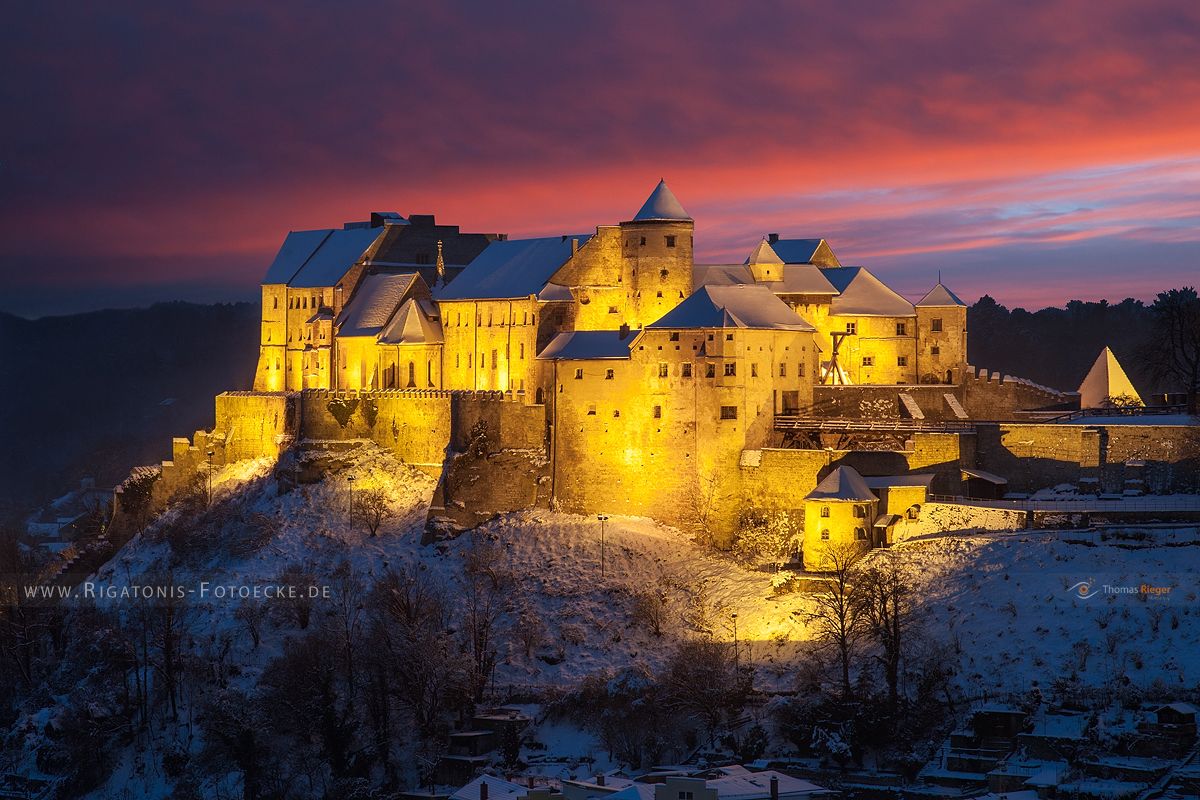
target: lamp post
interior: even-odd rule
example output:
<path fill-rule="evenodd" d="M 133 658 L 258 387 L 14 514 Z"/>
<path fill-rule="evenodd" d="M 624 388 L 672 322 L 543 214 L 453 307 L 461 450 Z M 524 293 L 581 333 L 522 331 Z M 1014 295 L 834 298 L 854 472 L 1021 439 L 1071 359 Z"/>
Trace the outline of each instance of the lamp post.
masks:
<path fill-rule="evenodd" d="M 210 448 L 206 454 L 207 459 L 206 482 L 206 507 L 211 507 L 212 497 L 212 460 L 215 453 Z"/>
<path fill-rule="evenodd" d="M 601 514 L 597 516 L 601 524 L 601 569 L 602 577 L 605 577 L 605 524 L 608 518 L 608 515 Z"/>
<path fill-rule="evenodd" d="M 349 497 L 348 511 L 353 512 L 353 487 L 356 476 L 352 474 L 347 476 Z"/>
<path fill-rule="evenodd" d="M 738 616 L 736 612 L 732 613 L 733 633 L 734 654 L 735 662 L 735 670 L 739 668 L 740 664 L 739 659 L 739 655 L 737 629 L 737 620 Z"/>

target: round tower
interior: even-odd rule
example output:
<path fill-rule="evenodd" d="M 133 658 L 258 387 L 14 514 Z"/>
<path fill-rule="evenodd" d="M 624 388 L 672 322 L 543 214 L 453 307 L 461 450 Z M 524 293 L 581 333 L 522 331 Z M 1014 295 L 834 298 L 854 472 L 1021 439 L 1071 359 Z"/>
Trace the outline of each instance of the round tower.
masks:
<path fill-rule="evenodd" d="M 620 223 L 622 242 L 623 282 L 626 288 L 630 327 L 640 328 L 662 317 L 691 293 L 692 283 L 694 223 L 665 182 L 661 181 L 633 219 Z"/>

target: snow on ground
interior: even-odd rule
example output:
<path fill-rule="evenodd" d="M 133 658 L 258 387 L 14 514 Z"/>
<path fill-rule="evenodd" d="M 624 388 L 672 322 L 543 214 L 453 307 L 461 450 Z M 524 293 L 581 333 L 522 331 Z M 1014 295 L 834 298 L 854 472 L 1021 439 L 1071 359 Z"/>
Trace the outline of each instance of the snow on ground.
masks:
<path fill-rule="evenodd" d="M 1043 531 L 941 538 L 903 543 L 890 549 L 910 577 L 928 628 L 949 641 L 952 655 L 961 662 L 960 682 L 981 692 L 1021 690 L 1034 681 L 1046 688 L 1054 679 L 1075 677 L 1084 685 L 1100 685 L 1127 677 L 1133 684 L 1148 686 L 1161 679 L 1168 688 L 1193 686 L 1200 681 L 1200 617 L 1196 610 L 1200 556 L 1200 546 L 1150 546 L 1157 535 L 1167 540 L 1180 532 L 1148 529 L 1083 537 L 1070 531 Z M 1195 543 L 1197 530 L 1183 531 Z"/>

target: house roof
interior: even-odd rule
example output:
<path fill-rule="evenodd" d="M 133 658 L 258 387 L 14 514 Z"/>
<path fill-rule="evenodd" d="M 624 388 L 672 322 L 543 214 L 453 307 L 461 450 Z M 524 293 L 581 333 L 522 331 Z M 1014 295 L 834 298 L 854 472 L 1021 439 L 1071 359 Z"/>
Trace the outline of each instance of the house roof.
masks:
<path fill-rule="evenodd" d="M 383 227 L 331 230 L 316 249 L 307 258 L 288 283 L 296 288 L 312 288 L 333 286 L 345 275 L 349 268 L 362 259 L 383 231 Z"/>
<path fill-rule="evenodd" d="M 747 259 L 745 264 L 784 264 L 783 260 L 772 248 L 766 239 L 762 239 L 758 243 Z"/>
<path fill-rule="evenodd" d="M 915 306 L 924 307 L 967 306 L 963 301 L 943 284 L 939 281 Z"/>
<path fill-rule="evenodd" d="M 288 284 L 308 259 L 331 233 L 332 229 L 319 229 L 317 230 L 297 231 L 289 232 L 263 278 L 263 284 Z"/>
<path fill-rule="evenodd" d="M 821 268 L 821 273 L 839 293 L 832 301 L 831 313 L 836 315 L 897 317 L 902 316 L 915 316 L 914 306 L 887 286 L 863 266 Z"/>
<path fill-rule="evenodd" d="M 778 780 L 779 797 L 802 797 L 808 795 L 828 792 L 824 788 L 805 780 L 772 770 L 767 771 L 738 773 L 706 781 L 707 788 L 716 789 L 718 800 L 765 800 L 771 796 L 770 787 L 772 777 Z"/>
<path fill-rule="evenodd" d="M 623 339 L 620 331 L 577 331 L 561 333 L 551 340 L 536 358 L 544 360 L 628 359 L 630 355 L 629 346 L 633 338 L 627 331 Z"/>
<path fill-rule="evenodd" d="M 338 336 L 375 336 L 379 334 L 397 309 L 418 277 L 415 273 L 373 273 L 365 275 L 348 303 L 338 316 L 337 323 Z"/>
<path fill-rule="evenodd" d="M 443 333 L 436 306 L 426 298 L 409 297 L 401 306 L 381 332 L 378 340 L 383 344 L 427 344 L 442 343 Z"/>
<path fill-rule="evenodd" d="M 1006 478 L 986 471 L 975 469 L 962 468 L 961 473 L 966 477 L 979 479 L 997 486 L 1007 485 L 1008 482 Z"/>
<path fill-rule="evenodd" d="M 785 263 L 794 264 L 810 263 L 824 239 L 820 238 L 806 238 L 804 239 L 779 239 L 771 244 L 773 250 Z"/>
<path fill-rule="evenodd" d="M 633 221 L 691 221 L 692 219 L 683 208 L 674 194 L 662 178 L 656 187 L 638 212 L 633 218 Z"/>
<path fill-rule="evenodd" d="M 1109 347 L 1105 347 L 1096 360 L 1079 387 L 1081 408 L 1094 408 L 1103 406 L 1106 397 L 1131 396 L 1141 402 L 1140 396 Z"/>
<path fill-rule="evenodd" d="M 539 294 L 556 271 L 571 257 L 573 252 L 572 238 L 582 245 L 590 238 L 589 234 L 517 240 L 494 240 L 450 283 L 442 288 L 437 295 L 438 300 L 496 299 L 512 299 Z"/>
<path fill-rule="evenodd" d="M 693 264 L 693 291 L 705 285 L 712 286 L 746 284 L 756 283 L 747 266 L 743 264 L 721 265 L 711 265 Z"/>
<path fill-rule="evenodd" d="M 655 329 L 735 328 L 810 331 L 816 330 L 797 315 L 767 288 L 759 283 L 721 286 L 703 286 L 661 318 L 645 327 Z"/>
<path fill-rule="evenodd" d="M 847 466 L 839 466 L 825 477 L 805 499 L 818 500 L 845 501 L 869 501 L 879 499 L 871 491 L 864 479 L 854 468 Z"/>
<path fill-rule="evenodd" d="M 514 800 L 525 797 L 528 791 L 526 787 L 506 780 L 488 775 L 481 775 L 449 795 L 449 800 L 480 800 L 480 784 L 486 784 L 488 788 L 488 800 Z"/>

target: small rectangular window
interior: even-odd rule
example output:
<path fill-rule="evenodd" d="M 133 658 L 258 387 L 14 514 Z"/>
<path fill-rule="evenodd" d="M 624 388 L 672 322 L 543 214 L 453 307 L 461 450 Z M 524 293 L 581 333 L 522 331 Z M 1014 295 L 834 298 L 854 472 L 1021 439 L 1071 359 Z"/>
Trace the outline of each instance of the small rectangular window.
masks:
<path fill-rule="evenodd" d="M 725 335 L 725 340 L 728 341 L 732 342 L 734 339 L 734 335 L 731 333 Z"/>
<path fill-rule="evenodd" d="M 498 365 L 498 361 L 497 350 L 493 349 L 490 354 L 491 356 L 491 368 L 496 369 Z"/>
<path fill-rule="evenodd" d="M 614 369 L 606 369 L 605 380 L 610 380 L 614 379 Z"/>
<path fill-rule="evenodd" d="M 896 326 L 896 336 L 906 336 L 906 322 L 897 322 L 895 328 Z"/>
<path fill-rule="evenodd" d="M 907 366 L 907 356 L 897 356 L 897 366 L 903 367 Z"/>
<path fill-rule="evenodd" d="M 856 335 L 857 331 L 857 322 L 846 322 L 846 333 L 852 335 Z"/>
<path fill-rule="evenodd" d="M 525 348 L 524 343 L 519 343 L 519 359 L 525 359 Z"/>
<path fill-rule="evenodd" d="M 666 248 L 674 248 L 676 245 L 676 235 L 666 235 L 665 238 Z"/>
<path fill-rule="evenodd" d="M 596 416 L 596 406 L 593 404 L 588 406 L 587 415 L 592 416 Z"/>
<path fill-rule="evenodd" d="M 798 376 L 802 378 L 805 377 L 805 364 L 801 361 L 798 365 L 798 370 L 797 372 Z"/>
<path fill-rule="evenodd" d="M 613 413 L 613 417 L 615 418 L 619 418 L 620 416 L 620 411 L 615 409 L 614 409 Z"/>
<path fill-rule="evenodd" d="M 942 332 L 943 328 L 942 323 L 942 319 L 938 318 L 931 319 L 931 332 Z"/>
<path fill-rule="evenodd" d="M 617 306 L 609 306 L 608 309 L 608 313 L 611 314 L 615 314 L 619 313 L 619 310 Z"/>
<path fill-rule="evenodd" d="M 673 342 L 677 342 L 680 340 L 680 336 L 679 332 L 671 332 L 669 335 L 669 340 Z"/>
<path fill-rule="evenodd" d="M 931 355 L 936 356 L 940 356 L 940 350 L 939 346 L 935 345 L 931 347 Z"/>
<path fill-rule="evenodd" d="M 686 378 L 692 378 L 692 364 L 688 362 L 681 365 L 681 377 Z"/>
<path fill-rule="evenodd" d="M 751 378 L 758 377 L 757 364 L 751 364 Z"/>
<path fill-rule="evenodd" d="M 830 532 L 826 529 L 821 531 L 820 538 L 824 541 L 828 541 L 830 538 Z"/>
<path fill-rule="evenodd" d="M 874 361 L 873 356 L 864 356 L 862 359 L 862 365 L 868 367 L 873 365 Z"/>
<path fill-rule="evenodd" d="M 725 420 L 733 420 L 737 419 L 737 406 L 720 406 L 720 419 Z"/>
<path fill-rule="evenodd" d="M 576 368 L 575 373 L 575 380 L 579 380 L 583 378 L 583 368 Z"/>
<path fill-rule="evenodd" d="M 653 418 L 657 419 L 661 419 L 662 414 L 662 410 L 660 405 L 654 405 L 653 408 Z"/>
<path fill-rule="evenodd" d="M 779 377 L 787 377 L 786 363 L 780 363 L 779 368 Z"/>
<path fill-rule="evenodd" d="M 669 376 L 669 365 L 665 362 L 660 362 L 658 368 L 658 376 L 661 378 L 665 378 Z"/>
<path fill-rule="evenodd" d="M 640 239 L 640 246 L 645 246 L 647 241 L 645 236 L 641 236 Z"/>
<path fill-rule="evenodd" d="M 715 378 L 715 364 L 711 363 L 707 363 L 705 373 L 707 378 Z"/>
<path fill-rule="evenodd" d="M 727 377 L 731 377 L 736 376 L 736 362 L 728 362 L 724 364 L 724 370 L 723 374 Z"/>

